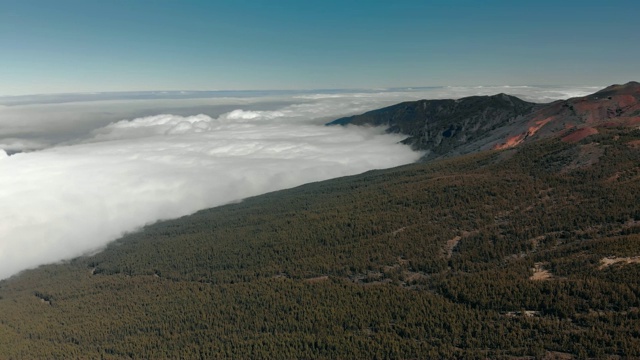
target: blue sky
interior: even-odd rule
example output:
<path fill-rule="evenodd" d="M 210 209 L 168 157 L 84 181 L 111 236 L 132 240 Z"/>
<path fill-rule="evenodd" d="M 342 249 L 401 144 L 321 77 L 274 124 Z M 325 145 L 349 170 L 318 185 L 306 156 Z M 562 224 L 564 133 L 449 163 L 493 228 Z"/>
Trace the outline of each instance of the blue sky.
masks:
<path fill-rule="evenodd" d="M 640 20 L 640 0 L 577 1 L 421 1 L 393 0 L 254 1 L 74 0 L 0 0 L 0 95 L 72 92 L 158 90 L 366 88 L 406 86 L 535 84 L 540 85 L 606 85 L 640 79 Z"/>

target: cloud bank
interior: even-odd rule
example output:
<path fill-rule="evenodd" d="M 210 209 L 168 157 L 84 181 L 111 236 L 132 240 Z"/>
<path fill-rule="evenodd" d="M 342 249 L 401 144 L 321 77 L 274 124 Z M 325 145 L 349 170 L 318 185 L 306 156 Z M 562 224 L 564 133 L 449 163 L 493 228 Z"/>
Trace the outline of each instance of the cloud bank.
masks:
<path fill-rule="evenodd" d="M 250 111 L 236 110 L 215 118 L 204 115 L 189 116 L 161 115 L 116 122 L 93 131 L 91 137 L 77 144 L 10 156 L 0 153 L 0 278 L 5 278 L 24 269 L 73 257 L 105 245 L 124 233 L 161 219 L 175 218 L 201 209 L 223 204 L 250 196 L 320 180 L 359 173 L 376 168 L 385 168 L 415 161 L 421 155 L 398 143 L 403 137 L 385 134 L 382 129 L 327 127 L 306 122 L 297 122 L 277 111 Z"/>
<path fill-rule="evenodd" d="M 457 98 L 474 95 L 493 95 L 502 92 L 520 97 L 525 100 L 536 102 L 546 102 L 593 93 L 602 87 L 488 86 L 470 87 L 441 87 L 385 89 L 354 91 L 309 91 L 293 92 L 276 91 L 194 92 L 159 92 L 40 95 L 17 97 L 0 97 L 0 147 L 8 152 L 31 151 L 58 145 L 74 143 L 91 135 L 92 131 L 122 119 L 131 119 L 164 113 L 185 116 L 204 114 L 214 118 L 241 108 L 246 112 L 257 111 L 261 113 L 271 110 L 273 116 L 306 121 L 312 119 L 317 123 L 332 121 L 338 117 L 355 114 L 404 101 L 427 99 Z M 242 116 L 252 116 L 248 113 Z"/>

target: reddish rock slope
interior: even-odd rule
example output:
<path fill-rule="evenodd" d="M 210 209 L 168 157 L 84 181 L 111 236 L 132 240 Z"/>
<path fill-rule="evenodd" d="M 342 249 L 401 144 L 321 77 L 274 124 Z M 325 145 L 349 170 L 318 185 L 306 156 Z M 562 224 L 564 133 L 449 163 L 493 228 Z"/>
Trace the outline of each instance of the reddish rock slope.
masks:
<path fill-rule="evenodd" d="M 554 102 L 534 112 L 523 119 L 520 126 L 515 126 L 504 141 L 494 145 L 493 149 L 501 149 L 513 147 L 528 140 L 551 136 L 561 136 L 564 141 L 573 142 L 578 141 L 588 136 L 598 133 L 597 128 L 603 126 L 633 126 L 640 125 L 640 82 L 630 82 L 623 85 L 613 85 L 595 93 L 584 97 L 572 98 L 567 100 Z"/>

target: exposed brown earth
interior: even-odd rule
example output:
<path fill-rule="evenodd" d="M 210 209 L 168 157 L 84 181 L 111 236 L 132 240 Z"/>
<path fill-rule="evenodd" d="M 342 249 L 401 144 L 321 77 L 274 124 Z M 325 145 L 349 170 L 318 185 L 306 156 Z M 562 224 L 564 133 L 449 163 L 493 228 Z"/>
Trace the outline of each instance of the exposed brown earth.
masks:
<path fill-rule="evenodd" d="M 403 272 L 403 280 L 408 283 L 425 279 L 428 277 L 426 275 L 421 273 L 408 271 L 404 271 L 406 272 Z"/>
<path fill-rule="evenodd" d="M 444 248 L 444 251 L 446 255 L 447 258 L 451 258 L 452 254 L 456 247 L 462 239 L 467 237 L 474 233 L 475 232 L 463 231 L 460 233 L 462 234 L 446 241 Z"/>
<path fill-rule="evenodd" d="M 600 260 L 601 265 L 597 268 L 601 270 L 603 269 L 611 266 L 615 264 L 620 264 L 625 265 L 629 264 L 640 263 L 640 256 L 636 256 L 632 257 L 610 257 L 604 258 Z"/>
<path fill-rule="evenodd" d="M 625 127 L 634 126 L 640 123 L 640 83 L 633 82 L 622 85 L 615 85 L 593 94 L 583 97 L 574 98 L 563 101 L 556 101 L 524 118 L 523 126 L 526 130 L 517 130 L 518 126 L 505 140 L 493 146 L 494 149 L 503 149 L 516 146 L 528 140 L 542 137 L 562 135 L 571 132 L 561 139 L 566 142 L 576 142 L 597 133 L 597 126 L 612 127 L 621 126 Z"/>
<path fill-rule="evenodd" d="M 640 140 L 634 140 L 629 142 L 628 141 L 627 145 L 632 148 L 635 148 L 640 149 Z"/>
<path fill-rule="evenodd" d="M 445 245 L 445 250 L 447 254 L 447 258 L 450 258 L 452 255 L 454 249 L 462 238 L 461 236 L 457 236 L 447 241 Z"/>
<path fill-rule="evenodd" d="M 535 263 L 533 270 L 532 268 L 533 274 L 529 279 L 535 281 L 539 281 L 548 280 L 552 278 L 553 276 L 550 271 L 544 269 L 543 267 L 544 263 Z"/>
<path fill-rule="evenodd" d="M 500 150 L 514 147 L 520 144 L 529 138 L 533 136 L 543 127 L 555 118 L 549 117 L 544 119 L 534 121 L 532 125 L 528 129 L 525 133 L 523 133 L 510 137 L 502 144 L 495 145 L 492 149 Z"/>
<path fill-rule="evenodd" d="M 324 276 L 320 276 L 306 279 L 304 281 L 308 283 L 316 283 L 328 280 L 329 278 L 329 276 L 325 275 Z"/>
<path fill-rule="evenodd" d="M 591 135 L 597 134 L 598 130 L 592 127 L 585 127 L 578 130 L 577 130 L 561 139 L 562 141 L 570 143 L 574 143 L 579 141 Z"/>

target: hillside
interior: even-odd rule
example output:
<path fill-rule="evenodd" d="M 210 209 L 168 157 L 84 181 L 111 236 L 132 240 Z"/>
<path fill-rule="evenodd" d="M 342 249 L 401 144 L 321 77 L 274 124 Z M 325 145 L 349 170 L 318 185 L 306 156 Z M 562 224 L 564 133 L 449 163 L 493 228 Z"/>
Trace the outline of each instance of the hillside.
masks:
<path fill-rule="evenodd" d="M 594 133 L 595 125 L 618 126 L 632 126 L 640 124 L 640 83 L 630 82 L 623 85 L 614 85 L 588 96 L 558 101 L 548 104 L 534 104 L 506 94 L 500 94 L 492 96 L 475 96 L 452 100 L 424 100 L 402 103 L 361 114 L 335 120 L 326 125 L 361 125 L 386 126 L 388 132 L 405 134 L 409 137 L 404 142 L 416 149 L 426 151 L 424 160 L 430 160 L 491 149 L 503 149 L 541 138 L 553 136 L 562 136 L 577 132 L 572 138 L 577 139 Z"/>
<path fill-rule="evenodd" d="M 516 148 L 492 151 L 321 182 L 269 194 L 146 227 L 115 242 L 98 254 L 28 271 L 0 283 L 0 358 L 16 358 L 286 358 L 387 358 L 640 357 L 640 130 L 632 127 L 595 124 L 592 136 L 567 140 L 551 137 L 523 142 Z M 536 106 L 505 97 L 514 104 L 513 113 L 535 110 Z"/>
<path fill-rule="evenodd" d="M 425 159 L 433 159 L 444 156 L 452 156 L 474 152 L 487 148 L 486 144 L 494 144 L 504 137 L 505 130 L 496 133 L 496 129 L 503 129 L 510 126 L 516 121 L 538 109 L 540 105 L 524 101 L 516 97 L 504 94 L 491 96 L 475 96 L 452 100 L 422 100 L 402 103 L 361 114 L 335 120 L 326 125 L 363 125 L 386 126 L 388 132 L 405 134 L 409 136 L 404 142 L 416 149 L 426 151 Z"/>

